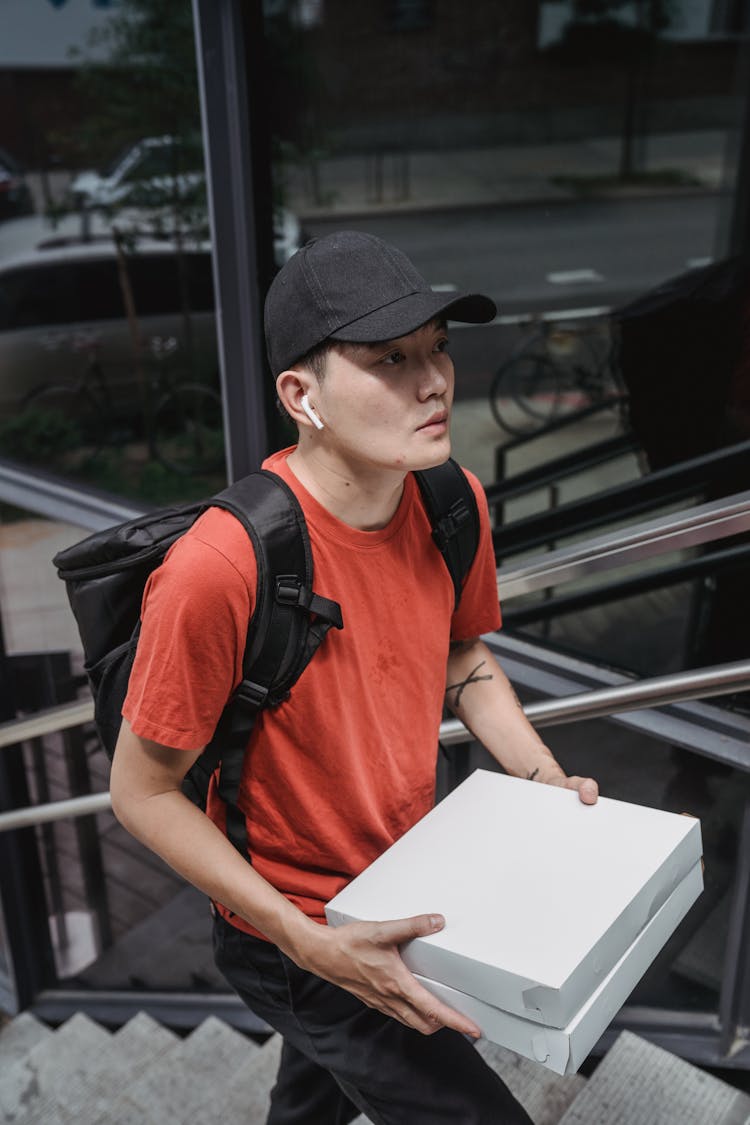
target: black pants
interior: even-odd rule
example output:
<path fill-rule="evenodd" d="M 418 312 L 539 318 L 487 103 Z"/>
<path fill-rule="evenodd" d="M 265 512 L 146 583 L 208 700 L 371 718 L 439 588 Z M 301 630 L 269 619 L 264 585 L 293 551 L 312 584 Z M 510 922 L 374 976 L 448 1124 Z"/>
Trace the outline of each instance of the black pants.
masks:
<path fill-rule="evenodd" d="M 214 949 L 217 966 L 247 1006 L 283 1036 L 284 1046 L 276 1085 L 272 1093 L 268 1125 L 345 1125 L 363 1111 L 375 1125 L 532 1125 L 531 1120 L 498 1077 L 463 1036 L 446 1028 L 427 1037 L 368 1007 L 347 992 L 299 968 L 275 946 L 249 936 L 217 916 L 214 926 Z"/>

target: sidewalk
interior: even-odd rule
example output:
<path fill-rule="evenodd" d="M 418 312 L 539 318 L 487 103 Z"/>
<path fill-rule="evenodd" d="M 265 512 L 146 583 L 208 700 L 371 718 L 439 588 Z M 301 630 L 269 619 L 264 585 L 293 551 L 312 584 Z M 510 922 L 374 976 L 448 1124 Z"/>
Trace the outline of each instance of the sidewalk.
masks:
<path fill-rule="evenodd" d="M 722 185 L 727 134 L 721 130 L 665 134 L 643 139 L 640 179 L 629 183 L 601 182 L 616 180 L 620 155 L 620 137 L 607 137 L 552 144 L 410 152 L 383 152 L 353 156 L 324 156 L 307 164 L 287 164 L 284 203 L 303 220 L 369 213 L 407 212 L 434 209 L 572 201 L 584 197 L 624 198 L 718 191 Z"/>
<path fill-rule="evenodd" d="M 284 204 L 303 220 L 342 217 L 366 213 L 417 212 L 422 210 L 538 203 L 546 201 L 576 201 L 585 189 L 587 197 L 623 198 L 718 191 L 721 187 L 729 134 L 723 130 L 653 135 L 638 141 L 642 172 L 652 175 L 634 183 L 606 184 L 586 181 L 617 178 L 621 140 L 616 136 L 534 145 L 520 145 L 397 152 L 388 150 L 351 156 L 321 155 L 318 159 L 285 165 Z M 58 170 L 49 174 L 49 189 L 54 199 L 63 199 L 73 173 Z M 27 175 L 38 213 L 45 211 L 41 175 L 34 171 Z M 670 183 L 655 183 L 653 174 L 667 170 L 674 174 Z M 555 182 L 558 177 L 579 179 L 580 190 Z"/>

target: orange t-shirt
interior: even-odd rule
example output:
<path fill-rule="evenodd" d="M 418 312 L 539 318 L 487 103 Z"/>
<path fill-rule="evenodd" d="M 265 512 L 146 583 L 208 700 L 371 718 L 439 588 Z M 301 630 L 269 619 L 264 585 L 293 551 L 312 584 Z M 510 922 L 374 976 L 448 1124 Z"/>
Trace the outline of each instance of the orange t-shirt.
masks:
<path fill-rule="evenodd" d="M 386 528 L 367 532 L 354 529 L 332 516 L 303 488 L 287 465 L 285 449 L 264 463 L 290 485 L 303 507 L 312 546 L 315 592 L 341 603 L 344 630 L 331 630 L 285 702 L 258 715 L 245 763 L 238 804 L 246 814 L 249 848 L 254 869 L 310 917 L 324 923 L 324 904 L 425 814 L 434 804 L 435 768 L 450 639 L 463 640 L 499 628 L 500 617 L 487 504 L 480 483 L 470 475 L 480 511 L 481 541 L 456 614 L 452 581 L 434 542 L 415 478 L 407 476 L 400 505 Z M 240 680 L 248 620 L 253 609 L 256 575 L 255 556 L 245 531 L 231 514 L 216 508 L 208 510 L 170 550 L 162 566 L 150 576 L 144 595 L 141 634 L 123 713 L 138 735 L 178 749 L 196 750 L 209 742 L 223 708 Z M 224 807 L 212 785 L 207 813 L 224 828 Z M 256 934 L 251 926 L 219 907 L 237 927 Z"/>

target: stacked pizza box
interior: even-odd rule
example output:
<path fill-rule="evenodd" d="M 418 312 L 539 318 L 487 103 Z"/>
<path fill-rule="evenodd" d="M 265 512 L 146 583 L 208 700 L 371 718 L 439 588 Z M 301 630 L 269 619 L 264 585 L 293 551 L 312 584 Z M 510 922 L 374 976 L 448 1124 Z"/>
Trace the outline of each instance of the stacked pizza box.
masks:
<path fill-rule="evenodd" d="M 698 819 L 602 797 L 594 806 L 584 805 L 575 792 L 479 769 L 327 904 L 326 915 L 331 926 L 353 921 L 398 919 L 424 913 L 442 914 L 447 921 L 441 932 L 411 941 L 402 948 L 403 960 L 424 986 L 455 1009 L 471 1017 L 489 1039 L 566 1075 L 575 1072 L 702 891 L 701 834 Z"/>

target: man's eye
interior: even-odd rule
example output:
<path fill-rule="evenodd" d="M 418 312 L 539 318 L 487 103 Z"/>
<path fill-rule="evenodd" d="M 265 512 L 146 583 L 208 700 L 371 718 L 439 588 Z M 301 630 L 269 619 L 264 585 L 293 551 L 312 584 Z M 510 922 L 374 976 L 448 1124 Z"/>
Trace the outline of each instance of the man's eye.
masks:
<path fill-rule="evenodd" d="M 382 362 L 387 364 L 394 365 L 402 362 L 405 357 L 401 351 L 395 350 L 384 357 Z"/>
<path fill-rule="evenodd" d="M 435 347 L 436 352 L 445 352 L 449 350 L 450 342 L 447 337 L 436 342 Z"/>

